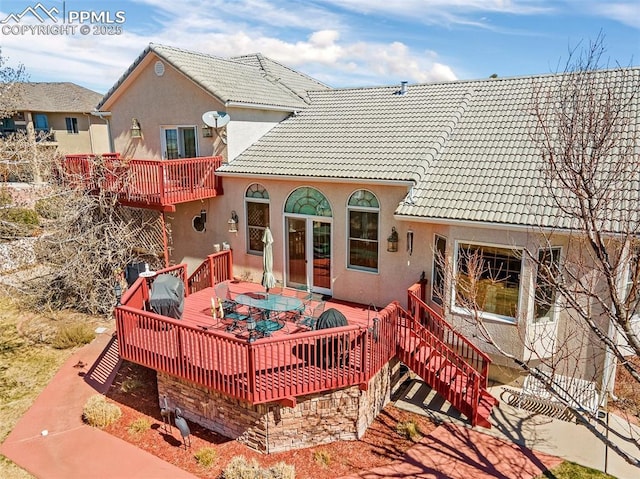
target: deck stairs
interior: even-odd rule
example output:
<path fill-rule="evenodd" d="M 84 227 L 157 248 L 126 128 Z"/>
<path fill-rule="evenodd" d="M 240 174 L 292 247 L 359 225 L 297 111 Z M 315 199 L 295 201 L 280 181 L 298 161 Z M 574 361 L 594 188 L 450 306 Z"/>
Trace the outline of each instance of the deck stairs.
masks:
<path fill-rule="evenodd" d="M 446 334 L 442 334 L 442 325 L 449 325 L 431 309 L 427 318 L 424 314 L 411 314 L 403 310 L 398 327 L 398 344 L 397 357 L 429 386 L 437 392 L 462 414 L 466 416 L 473 426 L 492 427 L 489 420 L 492 409 L 498 404 L 498 400 L 491 395 L 487 389 L 487 375 L 490 359 L 474 347 L 468 350 L 469 342 L 452 328 L 446 330 Z M 453 349 L 463 350 L 468 354 L 462 355 Z"/>

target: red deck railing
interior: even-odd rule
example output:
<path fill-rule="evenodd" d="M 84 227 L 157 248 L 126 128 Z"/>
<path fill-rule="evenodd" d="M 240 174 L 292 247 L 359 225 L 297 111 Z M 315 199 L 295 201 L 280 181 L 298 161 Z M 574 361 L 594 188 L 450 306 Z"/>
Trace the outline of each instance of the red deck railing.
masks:
<path fill-rule="evenodd" d="M 217 283 L 231 280 L 233 276 L 233 263 L 231 250 L 227 250 L 209 255 L 206 259 L 189 277 L 187 281 L 187 289 L 190 293 L 194 293 L 208 287 L 212 287 Z"/>
<path fill-rule="evenodd" d="M 472 368 L 480 374 L 481 382 L 480 386 L 486 389 L 488 382 L 488 372 L 491 360 L 487 354 L 482 351 L 468 339 L 460 333 L 455 330 L 444 318 L 422 300 L 424 296 L 424 285 L 420 283 L 416 283 L 409 288 L 408 293 L 408 308 L 411 313 L 413 319 L 446 345 L 458 355 Z"/>
<path fill-rule="evenodd" d="M 476 425 L 482 420 L 481 404 L 486 392 L 489 357 L 457 332 L 421 299 L 424 285 L 418 283 L 409 289 L 409 313 L 394 301 L 370 317 L 366 325 L 352 325 L 324 330 L 308 331 L 262 338 L 253 341 L 214 329 L 205 329 L 193 322 L 174 319 L 152 313 L 149 306 L 150 292 L 147 279 L 139 278 L 123 297 L 122 304 L 115 311 L 120 357 L 222 393 L 254 404 L 278 401 L 290 406 L 296 405 L 296 397 L 356 385 L 364 389 L 373 376 L 394 356 L 402 361 Z M 208 256 L 201 266 L 187 279 L 185 265 L 177 265 L 158 272 L 172 274 L 184 280 L 186 296 L 231 278 L 232 260 L 231 251 L 223 251 Z"/>
<path fill-rule="evenodd" d="M 214 197 L 222 194 L 222 179 L 215 175 L 215 170 L 222 165 L 222 156 L 167 160 L 124 159 L 118 154 L 106 154 L 100 155 L 78 154 L 80 155 L 65 155 L 62 166 L 62 174 L 65 181 L 72 185 L 82 187 L 89 191 L 102 191 L 117 194 L 119 201 L 133 206 L 162 208 L 185 202 Z"/>
<path fill-rule="evenodd" d="M 366 388 L 369 381 L 396 353 L 396 330 L 400 307 L 398 303 L 392 303 L 377 313 L 369 327 L 353 325 L 330 329 L 259 339 L 252 342 L 213 330 L 204 330 L 187 322 L 158 315 L 148 310 L 149 290 L 146 279 L 137 280 L 122 298 L 122 305 L 116 308 L 115 313 L 120 357 L 254 404 L 281 401 L 290 405 L 295 404 L 297 396 L 320 392 L 355 385 Z M 177 275 L 183 275 L 183 264 L 157 273 L 172 272 Z M 213 256 L 213 262 L 225 257 L 224 251 Z"/>

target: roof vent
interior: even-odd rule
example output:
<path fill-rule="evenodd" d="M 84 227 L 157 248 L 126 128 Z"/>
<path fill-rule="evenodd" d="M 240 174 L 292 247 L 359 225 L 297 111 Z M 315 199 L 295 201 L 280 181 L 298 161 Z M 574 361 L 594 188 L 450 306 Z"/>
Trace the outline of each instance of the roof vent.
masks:
<path fill-rule="evenodd" d="M 405 95 L 407 92 L 407 81 L 402 81 L 399 93 L 401 95 Z"/>

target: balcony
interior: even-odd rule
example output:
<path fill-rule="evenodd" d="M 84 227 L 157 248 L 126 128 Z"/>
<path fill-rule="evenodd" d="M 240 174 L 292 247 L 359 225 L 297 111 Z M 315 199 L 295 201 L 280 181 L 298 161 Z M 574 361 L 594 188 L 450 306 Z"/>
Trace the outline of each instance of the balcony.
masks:
<path fill-rule="evenodd" d="M 65 156 L 62 163 L 61 176 L 66 183 L 89 191 L 115 194 L 122 205 L 173 212 L 176 204 L 211 198 L 223 194 L 221 178 L 215 176 L 215 172 L 222 164 L 222 156 L 166 160 L 125 159 L 118 154 L 109 154 L 97 155 L 82 154 Z"/>

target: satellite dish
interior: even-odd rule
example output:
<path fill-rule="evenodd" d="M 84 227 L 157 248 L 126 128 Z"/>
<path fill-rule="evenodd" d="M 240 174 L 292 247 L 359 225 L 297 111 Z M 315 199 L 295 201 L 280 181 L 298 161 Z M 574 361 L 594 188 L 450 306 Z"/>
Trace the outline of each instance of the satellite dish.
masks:
<path fill-rule="evenodd" d="M 202 114 L 202 119 L 205 124 L 209 126 L 217 129 L 222 127 L 226 125 L 230 121 L 230 117 L 227 112 L 215 111 L 209 111 Z"/>

